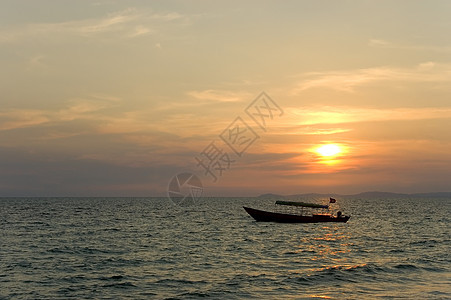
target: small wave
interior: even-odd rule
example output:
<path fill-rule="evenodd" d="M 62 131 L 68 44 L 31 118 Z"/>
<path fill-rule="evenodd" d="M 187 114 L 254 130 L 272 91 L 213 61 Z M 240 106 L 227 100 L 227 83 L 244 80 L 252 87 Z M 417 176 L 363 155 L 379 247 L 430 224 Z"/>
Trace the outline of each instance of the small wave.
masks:
<path fill-rule="evenodd" d="M 84 275 L 76 275 L 74 276 L 66 276 L 62 278 L 61 279 L 61 280 L 66 282 L 73 283 L 79 282 L 87 279 L 88 278 Z"/>
<path fill-rule="evenodd" d="M 363 272 L 373 274 L 382 271 L 384 271 L 384 269 L 377 266 L 373 264 L 362 264 L 358 265 L 340 265 L 328 267 L 320 269 L 318 270 L 321 272 L 334 272 L 338 271 L 349 272 Z"/>
<path fill-rule="evenodd" d="M 117 228 L 106 228 L 102 230 L 107 232 L 110 231 L 118 232 L 116 231 L 121 231 L 121 229 Z"/>
<path fill-rule="evenodd" d="M 409 245 L 414 246 L 420 246 L 435 247 L 439 242 L 435 240 L 431 239 L 432 240 L 422 240 L 410 242 Z"/>
<path fill-rule="evenodd" d="M 399 264 L 394 266 L 395 269 L 406 270 L 413 270 L 420 269 L 414 265 L 410 264 Z"/>
<path fill-rule="evenodd" d="M 425 244 L 432 243 L 434 244 L 438 242 L 434 239 L 428 239 L 424 240 L 419 240 L 413 241 L 409 243 L 410 245 Z"/>
<path fill-rule="evenodd" d="M 105 277 L 101 277 L 98 279 L 107 281 L 110 280 L 120 280 L 125 278 L 125 276 L 121 275 L 111 275 L 113 276 Z"/>
<path fill-rule="evenodd" d="M 108 287 L 121 288 L 125 288 L 136 287 L 136 285 L 130 282 L 121 282 L 117 283 L 113 283 L 104 285 L 104 287 Z"/>
<path fill-rule="evenodd" d="M 436 267 L 429 266 L 427 267 L 422 267 L 422 269 L 426 270 L 424 271 L 435 272 L 446 272 L 449 270 L 445 267 L 440 267 L 434 266 Z"/>
<path fill-rule="evenodd" d="M 55 248 L 54 248 L 47 250 L 48 252 L 53 253 L 70 253 L 72 252 L 65 248 L 61 248 L 57 247 Z"/>
<path fill-rule="evenodd" d="M 61 247 L 57 247 L 53 248 L 47 250 L 47 252 L 53 253 L 66 254 L 121 254 L 120 252 L 116 251 L 87 247 L 74 247 L 65 246 Z"/>
<path fill-rule="evenodd" d="M 393 249 L 388 252 L 393 253 L 402 253 L 406 251 L 403 249 Z"/>
<path fill-rule="evenodd" d="M 243 287 L 243 284 L 247 286 L 247 285 L 258 286 L 266 286 L 274 284 L 278 281 L 274 276 L 265 274 L 264 272 L 260 274 L 238 274 L 230 278 L 225 279 L 222 283 L 224 286 L 235 289 L 239 289 Z"/>
<path fill-rule="evenodd" d="M 192 292 L 184 293 L 180 295 L 179 295 L 182 299 L 189 298 L 207 298 L 212 296 L 208 293 L 202 292 L 195 291 L 197 292 Z"/>
<path fill-rule="evenodd" d="M 209 282 L 202 280 L 197 281 L 193 280 L 181 279 L 171 279 L 165 278 L 167 279 L 161 279 L 155 282 L 157 284 L 175 285 L 182 284 L 188 284 L 192 285 L 201 284 L 205 284 Z"/>
<path fill-rule="evenodd" d="M 102 254 L 117 253 L 117 251 L 113 251 L 109 250 L 96 248 L 87 247 L 83 247 L 76 250 L 83 254 Z"/>
<path fill-rule="evenodd" d="M 38 221 L 32 221 L 27 224 L 32 225 L 40 225 L 44 227 L 51 227 L 51 226 L 48 222 Z"/>
<path fill-rule="evenodd" d="M 309 274 L 298 276 L 288 278 L 288 281 L 294 281 L 299 284 L 308 285 L 316 284 L 319 282 L 329 283 L 333 281 L 343 281 L 347 282 L 354 283 L 362 281 L 370 281 L 377 280 L 377 274 L 385 272 L 386 270 L 377 266 L 373 264 L 361 264 L 359 265 L 339 265 L 327 267 L 311 270 L 311 273 Z"/>
<path fill-rule="evenodd" d="M 284 255 L 290 256 L 293 255 L 299 255 L 299 253 L 295 251 L 287 251 L 282 254 Z"/>

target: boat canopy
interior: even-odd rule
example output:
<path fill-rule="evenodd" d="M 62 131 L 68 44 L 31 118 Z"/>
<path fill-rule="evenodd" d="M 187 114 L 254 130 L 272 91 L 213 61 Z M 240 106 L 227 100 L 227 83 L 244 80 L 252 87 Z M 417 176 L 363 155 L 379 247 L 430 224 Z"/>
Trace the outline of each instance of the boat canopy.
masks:
<path fill-rule="evenodd" d="M 326 208 L 330 207 L 328 205 L 324 205 L 312 203 L 301 202 L 287 201 L 283 201 L 280 200 L 275 202 L 275 204 L 279 205 L 296 206 L 302 207 L 319 208 Z"/>

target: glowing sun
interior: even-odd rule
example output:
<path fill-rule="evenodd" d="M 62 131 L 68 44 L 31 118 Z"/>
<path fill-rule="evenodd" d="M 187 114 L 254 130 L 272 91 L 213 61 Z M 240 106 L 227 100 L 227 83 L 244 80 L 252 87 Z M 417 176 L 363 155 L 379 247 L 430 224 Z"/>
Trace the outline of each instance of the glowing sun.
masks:
<path fill-rule="evenodd" d="M 333 144 L 326 144 L 315 149 L 315 152 L 324 157 L 328 157 L 335 156 L 342 152 L 340 146 Z"/>

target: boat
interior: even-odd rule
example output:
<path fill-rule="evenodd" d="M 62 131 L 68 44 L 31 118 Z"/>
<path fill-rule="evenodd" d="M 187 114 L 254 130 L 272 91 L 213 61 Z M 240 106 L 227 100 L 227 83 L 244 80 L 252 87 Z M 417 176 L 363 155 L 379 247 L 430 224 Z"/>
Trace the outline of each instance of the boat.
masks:
<path fill-rule="evenodd" d="M 273 212 L 261 210 L 243 206 L 246 212 L 257 221 L 262 222 L 294 223 L 308 223 L 331 222 L 341 222 L 345 223 L 349 220 L 350 216 L 345 216 L 339 210 L 336 215 L 329 214 L 329 206 L 319 204 L 302 202 L 286 201 L 279 201 L 281 200 L 275 202 L 276 207 L 279 206 L 287 209 Z M 314 209 L 321 209 L 320 213 L 315 213 Z"/>

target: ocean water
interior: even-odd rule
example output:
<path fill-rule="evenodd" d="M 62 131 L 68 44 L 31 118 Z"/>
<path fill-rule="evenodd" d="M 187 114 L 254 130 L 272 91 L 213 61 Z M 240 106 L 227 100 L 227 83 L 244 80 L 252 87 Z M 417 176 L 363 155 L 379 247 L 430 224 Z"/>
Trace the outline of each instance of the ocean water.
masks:
<path fill-rule="evenodd" d="M 180 208 L 165 198 L 0 198 L 0 299 L 195 299 L 203 297 L 217 299 L 451 299 L 451 244 L 450 227 L 451 199 L 337 199 L 344 213 L 353 215 L 348 223 L 289 224 L 257 223 L 242 209 L 243 205 L 259 208 L 272 207 L 273 201 L 254 198 L 205 198 L 198 200 L 195 206 Z"/>

